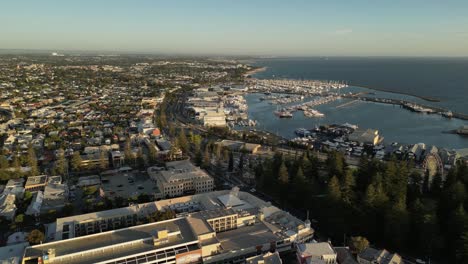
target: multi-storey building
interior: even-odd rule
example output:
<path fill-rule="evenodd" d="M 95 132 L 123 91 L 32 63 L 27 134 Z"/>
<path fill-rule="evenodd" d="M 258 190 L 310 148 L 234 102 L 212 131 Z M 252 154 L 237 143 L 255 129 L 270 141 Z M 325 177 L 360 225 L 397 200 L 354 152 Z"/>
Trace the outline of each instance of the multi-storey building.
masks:
<path fill-rule="evenodd" d="M 209 192 L 213 190 L 214 184 L 213 178 L 210 177 L 206 172 L 195 166 L 189 160 L 183 160 L 179 161 L 166 162 L 166 169 L 162 170 L 158 168 L 152 167 L 148 168 L 148 173 L 153 180 L 156 181 L 158 187 L 164 197 L 172 197 L 185 195 L 189 194 Z"/>
<path fill-rule="evenodd" d="M 62 263 L 169 263 L 233 263 L 242 262 L 251 257 L 264 254 L 271 251 L 283 252 L 291 250 L 294 244 L 309 241 L 314 234 L 309 221 L 304 222 L 248 193 L 233 190 L 212 192 L 158 201 L 138 206 L 146 209 L 159 211 L 184 209 L 176 218 L 158 222 L 125 227 L 111 227 L 93 234 L 78 236 L 70 224 L 76 220 L 77 225 L 86 224 L 86 218 L 91 217 L 90 222 L 101 224 L 100 220 L 120 218 L 115 211 L 112 218 L 109 211 L 73 217 L 66 219 L 58 219 L 55 225 L 61 234 L 55 241 L 32 246 L 25 249 L 22 263 L 47 263 L 51 264 Z M 120 217 L 127 219 L 145 214 L 142 208 L 135 211 L 121 212 Z M 68 231 L 68 236 L 62 236 Z"/>

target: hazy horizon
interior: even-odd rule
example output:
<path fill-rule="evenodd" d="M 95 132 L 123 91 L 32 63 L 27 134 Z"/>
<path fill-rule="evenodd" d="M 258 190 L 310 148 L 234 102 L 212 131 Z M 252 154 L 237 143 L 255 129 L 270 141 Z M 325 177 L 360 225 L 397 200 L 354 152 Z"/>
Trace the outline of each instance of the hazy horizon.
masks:
<path fill-rule="evenodd" d="M 378 57 L 468 57 L 468 16 L 468 2 L 454 0 L 441 2 L 416 0 L 412 1 L 397 0 L 390 2 L 379 2 L 367 0 L 358 0 L 350 2 L 323 1 L 267 1 L 263 0 L 226 2 L 208 0 L 202 1 L 149 1 L 143 0 L 131 2 L 123 1 L 90 1 L 70 2 L 47 0 L 39 1 L 6 2 L 0 11 L 0 23 L 6 26 L 0 27 L 0 50 L 35 50 L 128 53 L 138 53 L 188 55 L 278 56 L 295 57 L 323 56 Z"/>

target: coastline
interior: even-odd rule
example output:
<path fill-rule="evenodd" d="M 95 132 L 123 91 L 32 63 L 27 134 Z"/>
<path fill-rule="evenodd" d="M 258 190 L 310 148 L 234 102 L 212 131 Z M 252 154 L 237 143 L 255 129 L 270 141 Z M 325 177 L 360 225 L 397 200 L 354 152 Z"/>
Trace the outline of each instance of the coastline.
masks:
<path fill-rule="evenodd" d="M 253 69 L 243 74 L 244 76 L 245 77 L 249 77 L 247 76 L 253 77 L 252 75 L 262 72 L 266 71 L 268 67 L 264 66 L 266 67 L 261 67 Z"/>
<path fill-rule="evenodd" d="M 428 96 L 423 96 L 408 92 L 400 92 L 389 90 L 390 89 L 380 88 L 371 87 L 360 85 L 356 85 L 350 84 L 350 86 L 378 91 L 404 95 L 411 96 L 430 102 L 438 103 L 439 102 L 443 102 L 440 99 Z M 269 68 L 266 66 L 262 66 L 264 67 L 257 68 L 250 71 L 244 74 L 245 78 L 247 76 L 252 76 L 250 77 L 255 78 L 255 74 L 266 71 Z M 263 79 L 267 79 L 265 78 L 260 78 Z"/>

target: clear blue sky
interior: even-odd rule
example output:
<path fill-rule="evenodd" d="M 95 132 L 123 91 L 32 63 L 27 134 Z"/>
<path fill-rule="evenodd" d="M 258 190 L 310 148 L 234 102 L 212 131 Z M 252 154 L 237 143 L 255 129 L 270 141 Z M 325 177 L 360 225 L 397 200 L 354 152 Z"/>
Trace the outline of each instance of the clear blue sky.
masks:
<path fill-rule="evenodd" d="M 93 50 L 208 54 L 298 55 L 407 56 L 468 56 L 468 0 L 287 0 L 219 0 L 215 1 L 201 0 L 182 1 L 174 0 L 112 0 L 74 0 L 33 0 L 29 1 L 15 0 L 4 0 L 0 5 L 0 49 Z"/>

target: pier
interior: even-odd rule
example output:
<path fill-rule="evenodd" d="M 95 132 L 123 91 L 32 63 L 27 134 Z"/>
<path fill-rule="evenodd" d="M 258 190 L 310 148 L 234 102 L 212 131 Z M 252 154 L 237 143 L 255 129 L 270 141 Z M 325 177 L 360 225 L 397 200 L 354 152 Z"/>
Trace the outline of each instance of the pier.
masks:
<path fill-rule="evenodd" d="M 370 97 L 364 96 L 348 95 L 344 95 L 341 97 L 347 98 L 379 103 L 398 105 L 407 109 L 414 112 L 421 112 L 423 111 L 416 111 L 415 108 L 431 110 L 430 112 L 423 112 L 428 114 L 438 114 L 442 115 L 450 111 L 449 109 L 445 109 L 440 107 L 424 105 L 422 104 L 418 104 L 409 101 L 396 99 L 380 98 Z M 468 114 L 460 113 L 456 112 L 452 112 L 451 118 L 455 118 L 463 120 L 468 120 Z"/>

